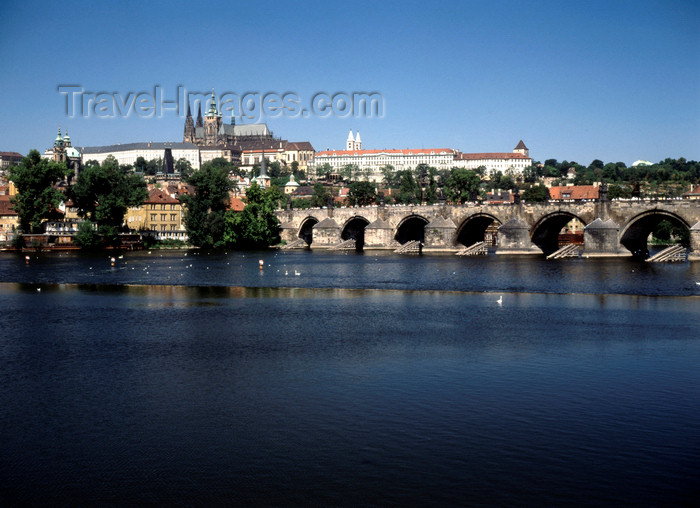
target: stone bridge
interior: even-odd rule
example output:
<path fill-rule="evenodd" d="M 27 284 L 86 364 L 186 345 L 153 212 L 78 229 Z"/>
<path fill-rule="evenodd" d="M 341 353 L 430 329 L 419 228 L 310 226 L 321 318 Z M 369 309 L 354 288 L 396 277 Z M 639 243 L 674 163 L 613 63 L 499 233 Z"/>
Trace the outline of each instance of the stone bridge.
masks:
<path fill-rule="evenodd" d="M 559 232 L 573 217 L 585 224 L 583 256 L 627 256 L 646 253 L 647 238 L 661 220 L 690 229 L 691 241 L 689 259 L 700 260 L 700 200 L 633 200 L 625 201 L 550 202 L 544 203 L 437 205 L 407 205 L 279 210 L 277 214 L 281 224 L 281 239 L 289 243 L 301 238 L 312 248 L 331 248 L 348 239 L 355 239 L 358 249 L 395 249 L 407 241 L 418 240 L 422 242 L 424 251 L 457 251 L 462 248 L 484 240 L 486 229 L 494 223 L 498 226 L 496 254 L 549 254 L 557 249 Z"/>

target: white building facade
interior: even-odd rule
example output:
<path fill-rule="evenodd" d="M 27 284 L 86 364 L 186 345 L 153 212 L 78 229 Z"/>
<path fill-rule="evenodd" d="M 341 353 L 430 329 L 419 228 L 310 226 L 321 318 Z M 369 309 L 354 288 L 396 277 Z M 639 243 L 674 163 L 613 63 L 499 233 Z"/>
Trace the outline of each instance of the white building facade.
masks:
<path fill-rule="evenodd" d="M 457 152 L 455 156 L 454 166 L 469 169 L 477 169 L 481 167 L 485 167 L 488 173 L 500 171 L 504 173 L 510 170 L 515 174 L 519 174 L 532 165 L 532 158 L 529 157 L 529 150 L 521 139 L 512 152 L 470 153 L 463 153 Z"/>
<path fill-rule="evenodd" d="M 133 143 L 81 148 L 83 163 L 94 160 L 101 164 L 105 159 L 111 155 L 121 164 L 125 164 L 134 165 L 138 157 L 142 157 L 147 161 L 164 157 L 166 147 L 172 150 L 173 161 L 178 161 L 181 157 L 189 161 L 193 169 L 200 169 L 201 164 L 199 147 L 191 143 L 161 142 L 149 142 L 147 143 Z"/>
<path fill-rule="evenodd" d="M 359 131 L 355 137 L 351 129 L 348 135 L 345 150 L 328 150 L 316 153 L 310 167 L 314 171 L 328 163 L 332 169 L 331 173 L 339 173 L 342 168 L 348 165 L 354 165 L 363 170 L 368 170 L 368 179 L 375 182 L 383 180 L 382 168 L 392 166 L 395 171 L 414 169 L 420 164 L 426 164 L 439 170 L 450 169 L 454 167 L 460 167 L 470 169 L 476 169 L 483 166 L 489 172 L 501 171 L 505 173 L 508 169 L 515 173 L 521 173 L 526 168 L 532 165 L 532 160 L 529 156 L 529 150 L 521 139 L 512 152 L 480 153 L 462 153 L 456 150 L 445 148 L 411 149 L 399 150 L 395 149 L 375 150 L 363 150 Z"/>
<path fill-rule="evenodd" d="M 370 169 L 368 180 L 377 182 L 381 181 L 384 176 L 380 170 L 389 164 L 395 171 L 413 169 L 420 164 L 426 164 L 437 169 L 449 169 L 454 166 L 455 151 L 451 149 L 441 148 L 434 149 L 374 150 L 351 150 L 325 151 L 316 153 L 313 162 L 314 168 L 329 164 L 334 172 L 339 172 L 342 167 L 349 165 L 355 165 L 362 169 Z"/>

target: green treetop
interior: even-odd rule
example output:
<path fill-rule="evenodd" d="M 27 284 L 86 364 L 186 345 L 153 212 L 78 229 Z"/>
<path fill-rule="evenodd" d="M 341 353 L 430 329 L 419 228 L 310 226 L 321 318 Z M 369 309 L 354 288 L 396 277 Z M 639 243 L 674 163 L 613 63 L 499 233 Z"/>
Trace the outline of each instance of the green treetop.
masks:
<path fill-rule="evenodd" d="M 31 150 L 27 156 L 23 158 L 19 166 L 13 166 L 8 169 L 8 177 L 15 184 L 18 194 L 11 199 L 13 207 L 18 214 L 20 225 L 20 229 L 24 232 L 39 232 L 43 221 L 48 218 L 51 212 L 57 209 L 64 198 L 63 192 L 56 188 L 57 183 L 72 174 L 65 164 L 42 158 L 37 150 Z"/>

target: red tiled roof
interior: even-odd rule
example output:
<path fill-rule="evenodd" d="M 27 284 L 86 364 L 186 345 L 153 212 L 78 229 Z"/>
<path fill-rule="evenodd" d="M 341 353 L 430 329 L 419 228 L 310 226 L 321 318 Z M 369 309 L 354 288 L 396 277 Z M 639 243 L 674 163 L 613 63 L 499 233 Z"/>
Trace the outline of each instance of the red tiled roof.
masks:
<path fill-rule="evenodd" d="M 696 195 L 700 195 L 700 186 L 697 186 L 690 191 L 684 194 L 686 196 Z"/>
<path fill-rule="evenodd" d="M 18 215 L 16 211 L 14 210 L 10 201 L 10 196 L 6 196 L 2 195 L 4 196 L 0 196 L 0 215 L 8 216 L 9 215 Z"/>
<path fill-rule="evenodd" d="M 454 150 L 445 148 L 435 148 L 431 149 L 402 149 L 374 150 L 333 150 L 318 152 L 317 155 L 331 155 L 335 156 L 340 155 L 373 155 L 384 154 L 423 155 L 427 155 L 454 154 Z"/>
<path fill-rule="evenodd" d="M 312 151 L 314 151 L 314 149 L 310 142 L 306 141 L 301 141 L 303 142 L 289 142 L 287 145 L 287 150 Z"/>
<path fill-rule="evenodd" d="M 166 192 L 161 189 L 151 189 L 148 196 L 144 202 L 144 203 L 157 204 L 180 204 L 180 201 L 172 197 Z"/>
<path fill-rule="evenodd" d="M 3 157 L 9 157 L 22 159 L 23 157 L 22 155 L 16 152 L 0 152 L 0 156 Z"/>
<path fill-rule="evenodd" d="M 245 207 L 245 202 L 239 198 L 235 197 L 232 197 L 231 199 L 230 197 L 228 209 L 237 212 L 243 211 Z"/>
<path fill-rule="evenodd" d="M 496 152 L 492 153 L 459 153 L 454 157 L 459 160 L 470 160 L 493 159 L 530 159 L 530 158 L 520 153 L 502 152 Z"/>
<path fill-rule="evenodd" d="M 591 185 L 583 185 L 579 186 L 553 186 L 549 188 L 550 198 L 554 200 L 571 199 L 571 200 L 592 199 L 598 199 L 599 195 L 599 187 Z"/>

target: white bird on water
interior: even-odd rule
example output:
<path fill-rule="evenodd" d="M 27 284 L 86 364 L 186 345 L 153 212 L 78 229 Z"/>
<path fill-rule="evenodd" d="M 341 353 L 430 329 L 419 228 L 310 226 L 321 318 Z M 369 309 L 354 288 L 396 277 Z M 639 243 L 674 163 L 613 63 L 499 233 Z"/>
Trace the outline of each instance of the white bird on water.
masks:
<path fill-rule="evenodd" d="M 302 274 L 295 269 L 294 272 L 295 276 L 299 276 Z"/>
<path fill-rule="evenodd" d="M 501 305 L 502 305 L 503 301 L 502 295 L 500 295 L 498 300 L 497 301 L 498 304 Z"/>

